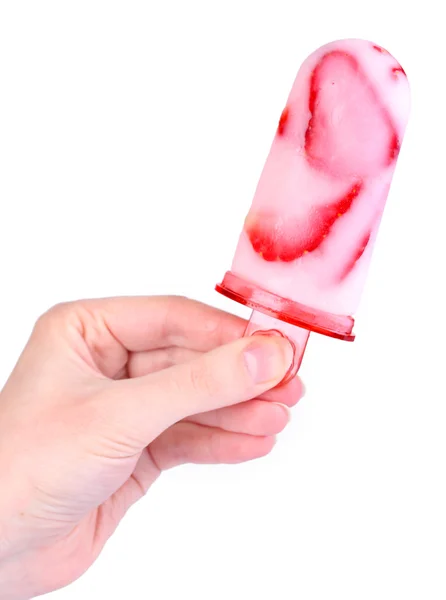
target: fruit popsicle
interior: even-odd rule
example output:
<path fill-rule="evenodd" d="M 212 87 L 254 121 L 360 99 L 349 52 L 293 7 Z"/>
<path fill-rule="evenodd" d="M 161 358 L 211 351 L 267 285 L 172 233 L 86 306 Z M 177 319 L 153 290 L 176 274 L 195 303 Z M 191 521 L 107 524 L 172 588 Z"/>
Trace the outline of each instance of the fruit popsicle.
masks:
<path fill-rule="evenodd" d="M 287 378 L 292 377 L 298 370 L 311 331 L 350 341 L 354 339 L 354 316 L 365 283 L 374 245 L 409 115 L 410 103 L 409 85 L 403 68 L 385 49 L 369 41 L 352 39 L 333 42 L 318 49 L 305 60 L 299 71 L 279 121 L 276 134 L 238 243 L 231 269 L 216 288 L 221 293 L 252 308 L 253 313 L 245 335 L 267 331 L 286 336 L 295 347 L 295 360 Z"/>

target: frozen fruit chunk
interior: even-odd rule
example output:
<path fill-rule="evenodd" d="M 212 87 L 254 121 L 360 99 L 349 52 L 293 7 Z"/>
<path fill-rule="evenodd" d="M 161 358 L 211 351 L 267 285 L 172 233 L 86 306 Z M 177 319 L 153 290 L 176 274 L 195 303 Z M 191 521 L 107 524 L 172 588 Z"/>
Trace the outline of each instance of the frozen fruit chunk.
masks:
<path fill-rule="evenodd" d="M 331 203 L 311 208 L 307 218 L 285 218 L 279 214 L 260 212 L 249 215 L 245 225 L 245 229 L 254 250 L 266 261 L 276 261 L 291 262 L 318 248 L 329 234 L 335 222 L 345 214 L 359 195 L 362 187 L 360 182 L 356 182 L 342 198 Z"/>
<path fill-rule="evenodd" d="M 310 79 L 309 100 L 309 108 L 311 115 L 305 137 L 305 149 L 308 160 L 315 168 L 336 176 L 357 176 L 361 178 L 374 175 L 394 161 L 399 151 L 400 143 L 397 132 L 392 123 L 389 114 L 356 59 L 346 52 L 335 50 L 324 55 L 315 68 Z"/>

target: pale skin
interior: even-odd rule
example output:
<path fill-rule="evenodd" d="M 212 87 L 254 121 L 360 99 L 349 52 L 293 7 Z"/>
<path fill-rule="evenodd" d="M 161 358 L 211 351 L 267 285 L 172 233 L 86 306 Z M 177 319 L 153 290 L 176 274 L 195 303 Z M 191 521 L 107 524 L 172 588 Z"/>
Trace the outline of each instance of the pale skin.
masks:
<path fill-rule="evenodd" d="M 242 337 L 246 324 L 244 320 L 182 297 L 142 297 L 81 301 L 56 306 L 40 318 L 15 368 L 0 395 L 0 597 L 4 600 L 26 600 L 62 587 L 80 577 L 95 560 L 131 505 L 143 497 L 163 470 L 186 463 L 236 463 L 262 457 L 272 450 L 276 436 L 289 421 L 289 407 L 297 403 L 304 389 L 297 377 L 281 391 L 279 386 L 270 396 L 264 394 L 279 384 L 292 362 L 292 352 L 287 340 L 273 336 Z"/>

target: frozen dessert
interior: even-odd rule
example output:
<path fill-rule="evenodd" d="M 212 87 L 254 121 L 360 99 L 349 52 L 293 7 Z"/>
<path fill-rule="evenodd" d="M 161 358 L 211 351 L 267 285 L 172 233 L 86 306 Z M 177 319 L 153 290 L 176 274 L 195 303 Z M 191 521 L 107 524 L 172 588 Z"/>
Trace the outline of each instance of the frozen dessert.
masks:
<path fill-rule="evenodd" d="M 310 330 L 349 341 L 353 339 L 354 316 L 365 283 L 374 245 L 409 115 L 410 99 L 409 85 L 404 70 L 391 54 L 380 46 L 365 40 L 341 40 L 321 47 L 306 59 L 300 69 L 280 118 L 275 137 L 242 231 L 230 270 L 216 290 L 253 308 L 255 312 L 245 334 L 271 330 L 288 337 L 297 349 L 293 374 L 299 366 Z"/>

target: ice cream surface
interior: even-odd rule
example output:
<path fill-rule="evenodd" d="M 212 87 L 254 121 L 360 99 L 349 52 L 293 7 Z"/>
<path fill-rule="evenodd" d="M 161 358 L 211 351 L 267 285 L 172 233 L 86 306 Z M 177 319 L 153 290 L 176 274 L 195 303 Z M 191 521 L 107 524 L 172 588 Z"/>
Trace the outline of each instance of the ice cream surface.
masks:
<path fill-rule="evenodd" d="M 277 131 L 241 234 L 230 272 L 237 279 L 287 301 L 298 303 L 307 309 L 347 317 L 356 311 L 365 282 L 373 248 L 394 171 L 409 113 L 410 101 L 409 85 L 404 70 L 390 53 L 372 42 L 352 39 L 333 42 L 320 48 L 308 57 L 301 66 L 279 121 Z"/>

